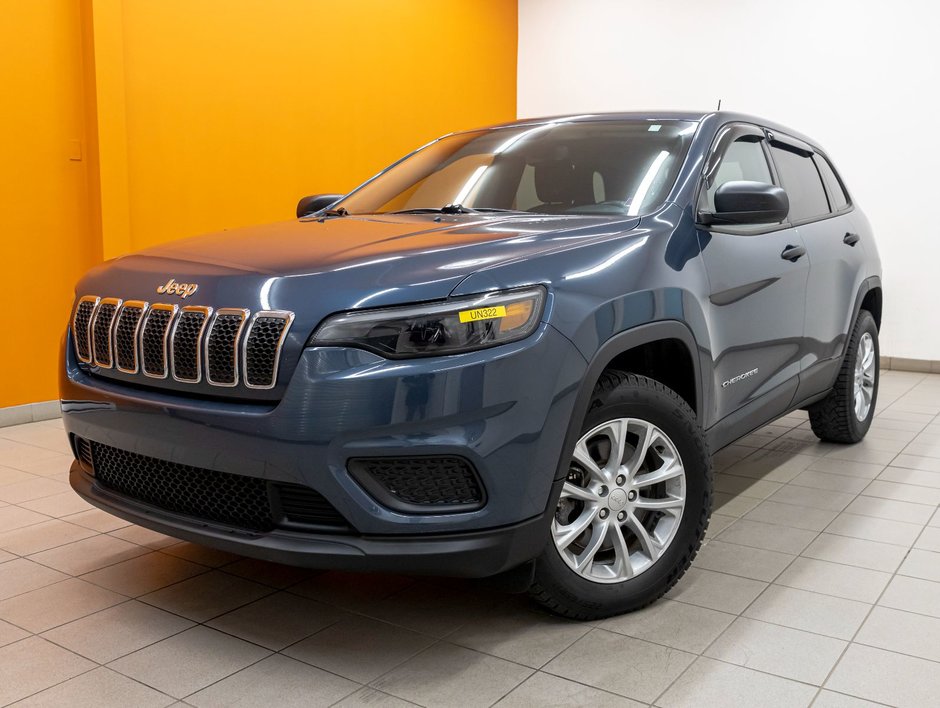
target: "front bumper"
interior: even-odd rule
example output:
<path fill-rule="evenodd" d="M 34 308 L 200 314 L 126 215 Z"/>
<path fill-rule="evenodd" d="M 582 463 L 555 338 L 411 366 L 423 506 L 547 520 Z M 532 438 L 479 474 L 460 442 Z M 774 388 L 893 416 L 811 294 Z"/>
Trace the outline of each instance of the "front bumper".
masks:
<path fill-rule="evenodd" d="M 576 394 L 586 363 L 569 341 L 544 323 L 532 337 L 517 343 L 455 356 L 392 362 L 361 350 L 327 347 L 305 349 L 281 400 L 275 405 L 186 397 L 152 389 L 131 387 L 97 376 L 78 365 L 67 337 L 60 386 L 65 426 L 69 434 L 142 455 L 201 468 L 308 486 L 317 491 L 348 520 L 354 531 L 348 534 L 308 533 L 279 529 L 265 533 L 240 530 L 149 506 L 107 490 L 74 465 L 71 484 L 86 500 L 118 516 L 165 533 L 247 555 L 306 566 L 441 573 L 479 577 L 499 572 L 537 556 L 547 538 L 553 489 Z M 486 504 L 478 510 L 456 513 L 407 514 L 377 503 L 348 473 L 346 465 L 349 458 L 405 455 L 459 455 L 473 463 L 486 490 Z"/>
<path fill-rule="evenodd" d="M 168 535 L 246 556 L 303 567 L 359 571 L 446 575 L 457 577 L 486 577 L 509 570 L 537 556 L 548 539 L 547 530 L 550 519 L 538 517 L 506 527 L 474 532 L 409 536 L 362 536 L 300 533 L 281 530 L 264 533 L 255 533 L 171 513 L 112 493 L 98 485 L 74 462 L 70 474 L 71 487 L 86 501 L 122 519 Z"/>

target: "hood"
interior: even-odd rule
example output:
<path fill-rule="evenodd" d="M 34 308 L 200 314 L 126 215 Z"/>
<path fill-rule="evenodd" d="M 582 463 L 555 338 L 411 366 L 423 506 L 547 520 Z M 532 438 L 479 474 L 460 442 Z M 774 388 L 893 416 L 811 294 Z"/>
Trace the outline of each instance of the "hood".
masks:
<path fill-rule="evenodd" d="M 307 219 L 227 231 L 173 242 L 113 260 L 91 271 L 79 286 L 79 293 L 158 302 L 157 288 L 172 278 L 178 283 L 197 284 L 199 290 L 183 299 L 173 295 L 171 301 L 181 304 L 301 311 L 308 307 L 321 317 L 336 311 L 446 298 L 463 279 L 477 270 L 569 246 L 574 242 L 634 229 L 640 219 L 616 220 L 606 217 L 552 216 L 529 217 L 464 215 L 380 215 Z"/>
<path fill-rule="evenodd" d="M 164 379 L 147 379 L 146 386 L 238 399 L 278 400 L 310 335 L 324 318 L 336 312 L 434 300 L 447 298 L 469 275 L 513 263 L 525 263 L 521 275 L 527 282 L 544 282 L 546 271 L 537 269 L 537 256 L 630 231 L 638 225 L 639 219 L 625 221 L 595 217 L 480 216 L 472 215 L 390 215 L 309 219 L 230 231 L 174 242 L 110 261 L 90 271 L 77 286 L 77 294 L 167 304 L 246 309 L 253 313 L 278 309 L 293 313 L 280 356 L 281 367 L 276 388 L 264 390 L 212 386 L 204 380 L 196 384 Z M 97 374 L 140 384 L 140 376 L 104 368 Z M 501 287 L 488 278 L 483 290 Z"/>

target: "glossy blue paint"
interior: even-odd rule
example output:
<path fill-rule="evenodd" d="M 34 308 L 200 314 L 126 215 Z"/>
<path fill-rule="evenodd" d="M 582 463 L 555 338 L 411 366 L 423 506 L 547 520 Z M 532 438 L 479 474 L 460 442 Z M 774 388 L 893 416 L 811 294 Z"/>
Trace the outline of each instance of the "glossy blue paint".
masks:
<path fill-rule="evenodd" d="M 177 241 L 109 262 L 89 272 L 75 292 L 157 302 L 155 288 L 169 278 L 200 284 L 197 293 L 180 304 L 289 310 L 297 314 L 285 343 L 276 387 L 262 391 L 152 380 L 77 363 L 70 339 L 64 343 L 60 387 L 67 432 L 141 454 L 210 469 L 305 484 L 322 493 L 363 536 L 478 532 L 538 518 L 545 528 L 552 517 L 554 483 L 566 469 L 566 456 L 601 368 L 619 354 L 645 341 L 652 324 L 685 348 L 695 368 L 693 400 L 700 423 L 718 447 L 830 388 L 849 327 L 867 289 L 880 287 L 880 266 L 868 223 L 857 207 L 818 221 L 747 234 L 696 224 L 696 202 L 703 169 L 722 126 L 740 122 L 809 140 L 786 129 L 749 116 L 730 113 L 580 116 L 557 121 L 690 120 L 699 124 L 669 196 L 653 212 L 636 216 L 500 214 L 384 214 L 304 219 Z M 447 299 L 535 284 L 546 285 L 548 296 L 539 328 L 523 341 L 465 354 L 394 361 L 351 347 L 305 347 L 317 325 L 333 313 Z M 477 465 L 489 499 L 481 510 L 466 513 L 414 515 L 390 510 L 372 499 L 346 472 L 346 460 L 353 456 L 399 454 L 461 454 Z M 271 558 L 270 544 L 244 539 L 226 547 Z M 804 242 L 810 257 L 795 263 L 780 259 L 781 248 Z M 172 533 L 174 521 L 157 514 L 134 519 Z M 861 233 L 863 247 L 848 252 L 841 239 L 845 230 Z M 309 562 L 330 565 L 330 554 L 318 546 Z M 722 383 L 751 368 L 759 372 L 731 387 Z M 108 509 L 86 481 L 79 486 L 86 497 Z M 540 544 L 513 554 L 513 562 L 535 556 Z M 510 562 L 502 557 L 477 573 L 496 572 Z M 828 288 L 837 295 L 825 303 L 807 302 L 806 293 L 822 299 Z M 206 542 L 224 545 L 207 531 Z M 402 564 L 412 568 L 404 545 Z"/>

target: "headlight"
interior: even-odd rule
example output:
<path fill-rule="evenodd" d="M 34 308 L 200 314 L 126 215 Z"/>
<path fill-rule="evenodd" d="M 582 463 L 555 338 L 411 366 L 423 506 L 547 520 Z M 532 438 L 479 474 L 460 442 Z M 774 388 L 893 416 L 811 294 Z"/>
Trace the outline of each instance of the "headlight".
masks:
<path fill-rule="evenodd" d="M 480 349 L 523 339 L 535 330 L 541 317 L 546 291 L 541 285 L 520 290 L 498 292 L 428 304 L 338 314 L 325 320 L 308 340 L 307 346 L 344 345 L 367 349 L 389 358 L 404 358 L 450 354 Z"/>

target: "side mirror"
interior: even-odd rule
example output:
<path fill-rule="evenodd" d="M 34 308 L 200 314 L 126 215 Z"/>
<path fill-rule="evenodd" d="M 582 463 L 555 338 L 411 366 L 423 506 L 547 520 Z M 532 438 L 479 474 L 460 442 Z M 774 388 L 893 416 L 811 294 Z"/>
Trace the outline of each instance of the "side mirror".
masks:
<path fill-rule="evenodd" d="M 761 182 L 739 180 L 726 182 L 719 187 L 715 193 L 715 213 L 700 213 L 699 218 L 700 222 L 709 225 L 717 224 L 738 225 L 776 223 L 785 219 L 789 211 L 789 200 L 784 188 Z"/>
<path fill-rule="evenodd" d="M 341 194 L 318 194 L 303 197 L 299 200 L 296 211 L 297 218 L 301 218 L 309 215 L 327 207 L 345 196 Z"/>

